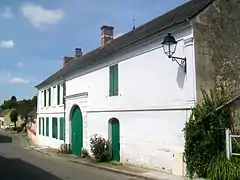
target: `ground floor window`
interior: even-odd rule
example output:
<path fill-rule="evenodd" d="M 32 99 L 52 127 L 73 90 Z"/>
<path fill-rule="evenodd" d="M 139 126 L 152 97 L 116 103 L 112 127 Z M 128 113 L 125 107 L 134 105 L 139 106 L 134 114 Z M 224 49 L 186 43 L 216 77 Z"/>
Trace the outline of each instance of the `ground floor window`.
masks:
<path fill-rule="evenodd" d="M 60 140 L 64 140 L 65 128 L 65 120 L 62 116 L 60 119 Z"/>
<path fill-rule="evenodd" d="M 46 121 L 46 136 L 49 136 L 49 118 L 47 116 Z"/>
<path fill-rule="evenodd" d="M 56 138 L 57 140 L 58 136 L 58 121 L 57 123 L 58 119 L 55 117 L 53 117 L 52 120 L 52 138 Z"/>
<path fill-rule="evenodd" d="M 38 124 L 39 132 L 39 136 L 41 133 L 41 118 L 39 118 L 39 126 Z"/>
<path fill-rule="evenodd" d="M 42 134 L 44 137 L 45 133 L 45 122 L 43 117 L 42 119 Z"/>

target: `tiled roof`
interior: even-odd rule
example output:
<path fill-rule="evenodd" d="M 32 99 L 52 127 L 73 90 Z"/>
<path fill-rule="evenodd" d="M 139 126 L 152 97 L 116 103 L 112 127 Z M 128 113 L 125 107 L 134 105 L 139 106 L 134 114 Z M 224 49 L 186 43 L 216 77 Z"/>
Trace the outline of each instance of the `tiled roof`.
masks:
<path fill-rule="evenodd" d="M 132 45 L 139 42 L 139 41 L 152 36 L 166 29 L 183 23 L 194 17 L 214 1 L 215 0 L 191 0 L 186 3 L 158 17 L 154 19 L 123 35 L 118 38 L 113 40 L 105 45 L 104 47 L 100 47 L 84 55 L 77 59 L 72 60 L 64 67 L 36 86 L 36 88 L 40 88 L 50 84 L 63 78 L 69 76 L 69 75 L 79 71 L 88 66 L 94 65 L 95 62 L 104 60 L 106 56 L 107 56 Z"/>

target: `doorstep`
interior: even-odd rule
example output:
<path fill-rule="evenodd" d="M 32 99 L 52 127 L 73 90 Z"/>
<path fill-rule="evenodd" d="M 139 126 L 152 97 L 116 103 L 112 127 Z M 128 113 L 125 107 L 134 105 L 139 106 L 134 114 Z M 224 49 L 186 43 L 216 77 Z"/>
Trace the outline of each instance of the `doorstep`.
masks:
<path fill-rule="evenodd" d="M 59 153 L 57 149 L 53 149 L 45 146 L 31 146 L 31 148 L 43 154 L 55 157 L 56 158 L 64 159 L 71 162 L 88 166 L 109 171 L 120 174 L 123 174 L 129 176 L 143 179 L 148 180 L 183 180 L 186 178 L 184 177 L 176 176 L 159 171 L 148 169 L 146 169 L 134 166 L 118 163 L 114 162 L 104 163 L 98 163 L 88 158 L 81 159 L 71 154 L 67 154 Z"/>

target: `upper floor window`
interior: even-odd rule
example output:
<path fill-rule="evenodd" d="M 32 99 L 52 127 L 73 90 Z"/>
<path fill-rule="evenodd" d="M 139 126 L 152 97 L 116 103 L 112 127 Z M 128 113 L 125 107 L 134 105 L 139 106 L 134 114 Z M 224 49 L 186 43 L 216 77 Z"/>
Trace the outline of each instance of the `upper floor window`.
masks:
<path fill-rule="evenodd" d="M 46 94 L 46 90 L 44 90 L 44 107 L 46 107 L 46 101 L 47 103 Z"/>
<path fill-rule="evenodd" d="M 57 105 L 60 105 L 60 91 L 61 93 L 60 89 L 60 85 L 57 85 Z"/>
<path fill-rule="evenodd" d="M 48 91 L 48 106 L 51 106 L 51 88 L 49 88 Z"/>
<path fill-rule="evenodd" d="M 53 87 L 52 96 L 52 105 L 55 106 L 56 104 L 56 86 Z"/>
<path fill-rule="evenodd" d="M 118 94 L 118 64 L 114 65 L 109 67 L 109 96 L 117 96 Z"/>

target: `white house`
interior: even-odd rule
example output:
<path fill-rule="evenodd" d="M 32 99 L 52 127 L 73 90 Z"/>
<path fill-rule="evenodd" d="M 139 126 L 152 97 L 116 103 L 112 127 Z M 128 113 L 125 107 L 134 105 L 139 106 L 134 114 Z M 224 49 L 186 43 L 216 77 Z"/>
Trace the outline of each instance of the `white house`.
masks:
<path fill-rule="evenodd" d="M 192 0 L 161 16 L 113 40 L 113 27 L 105 26 L 101 27 L 101 46 L 86 54 L 82 54 L 81 49 L 76 48 L 76 57 L 64 57 L 64 67 L 37 86 L 38 92 L 38 130 L 37 135 L 39 144 L 59 148 L 62 143 L 70 144 L 73 153 L 79 156 L 82 147 L 89 149 L 89 140 L 92 134 L 99 134 L 110 140 L 113 146 L 113 160 L 173 170 L 174 174 L 181 174 L 183 162 L 179 158 L 184 149 L 184 138 L 182 130 L 191 113 L 191 108 L 195 106 L 197 99 L 196 56 L 194 28 L 193 24 L 202 12 L 212 4 L 215 0 Z M 169 57 L 165 54 L 162 43 L 168 33 L 175 37 L 177 44 L 175 54 Z M 173 56 L 181 58 L 175 60 Z"/>

